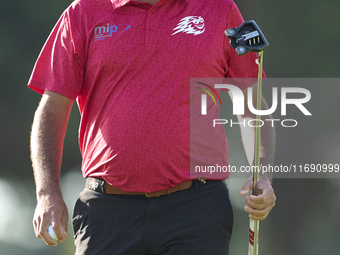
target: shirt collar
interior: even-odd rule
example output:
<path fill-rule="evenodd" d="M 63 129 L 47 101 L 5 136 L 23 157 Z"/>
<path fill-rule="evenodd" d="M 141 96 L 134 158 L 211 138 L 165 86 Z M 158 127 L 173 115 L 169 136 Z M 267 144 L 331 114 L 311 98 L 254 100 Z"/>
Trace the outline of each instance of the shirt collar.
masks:
<path fill-rule="evenodd" d="M 132 0 L 111 0 L 112 4 L 113 4 L 113 8 L 116 9 L 125 5 L 128 3 L 134 1 Z M 188 0 L 182 0 L 185 1 L 188 3 L 190 1 Z"/>
<path fill-rule="evenodd" d="M 113 4 L 113 8 L 116 9 L 126 4 L 132 0 L 111 0 L 112 4 Z"/>

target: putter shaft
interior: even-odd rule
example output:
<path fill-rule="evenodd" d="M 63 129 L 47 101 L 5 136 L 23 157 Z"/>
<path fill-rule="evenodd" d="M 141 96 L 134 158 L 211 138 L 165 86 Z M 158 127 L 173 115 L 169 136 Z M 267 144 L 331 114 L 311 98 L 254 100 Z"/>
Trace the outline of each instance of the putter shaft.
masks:
<path fill-rule="evenodd" d="M 259 180 L 260 162 L 261 128 L 261 127 L 257 125 L 255 131 L 255 154 L 254 158 L 255 171 L 253 174 L 253 195 L 258 195 L 258 184 Z M 260 51 L 259 54 L 258 80 L 257 101 L 257 110 L 261 110 L 262 92 L 262 77 L 263 55 L 263 51 Z M 254 221 L 249 224 L 253 225 L 253 233 L 254 237 L 253 242 L 253 251 L 252 255 L 258 255 L 259 221 L 257 220 L 252 220 Z M 257 114 L 256 118 L 257 122 L 261 120 L 261 116 Z"/>

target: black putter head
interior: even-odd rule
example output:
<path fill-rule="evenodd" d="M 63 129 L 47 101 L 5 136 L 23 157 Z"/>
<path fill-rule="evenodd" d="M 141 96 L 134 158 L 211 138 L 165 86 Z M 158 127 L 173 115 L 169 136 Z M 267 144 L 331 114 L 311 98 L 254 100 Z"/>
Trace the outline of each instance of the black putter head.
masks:
<path fill-rule="evenodd" d="M 241 26 L 234 28 L 226 29 L 225 34 L 226 36 L 231 39 L 230 42 L 231 46 L 236 49 L 237 54 L 240 56 L 246 54 L 251 51 L 252 52 L 258 52 L 262 51 L 268 47 L 269 45 L 266 39 L 257 24 L 252 20 L 244 22 Z"/>

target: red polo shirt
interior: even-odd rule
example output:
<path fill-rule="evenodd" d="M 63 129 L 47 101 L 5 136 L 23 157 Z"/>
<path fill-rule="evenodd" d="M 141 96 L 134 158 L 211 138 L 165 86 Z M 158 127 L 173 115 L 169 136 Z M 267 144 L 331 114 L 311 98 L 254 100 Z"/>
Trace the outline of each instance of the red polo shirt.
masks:
<path fill-rule="evenodd" d="M 97 0 L 76 0 L 65 10 L 48 39 L 38 59 L 29 82 L 29 87 L 40 93 L 48 89 L 77 101 L 81 115 L 79 134 L 79 144 L 83 159 L 82 168 L 83 176 L 101 177 L 114 186 L 122 190 L 148 192 L 166 189 L 189 180 L 190 152 L 189 132 L 190 128 L 190 95 L 189 90 L 190 78 L 205 77 L 257 77 L 256 54 L 248 54 L 239 58 L 223 33 L 227 28 L 239 26 L 243 20 L 237 8 L 232 0 L 214 0 L 206 1 L 184 0 L 161 0 L 153 6 L 147 3 L 133 1 Z"/>

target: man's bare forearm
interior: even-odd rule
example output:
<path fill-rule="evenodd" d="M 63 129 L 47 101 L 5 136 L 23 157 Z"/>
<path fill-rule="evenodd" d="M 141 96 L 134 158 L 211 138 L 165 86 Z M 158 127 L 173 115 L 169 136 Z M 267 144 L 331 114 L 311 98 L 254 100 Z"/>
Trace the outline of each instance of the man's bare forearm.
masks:
<path fill-rule="evenodd" d="M 72 103 L 68 104 L 63 104 L 58 110 L 58 100 L 56 100 L 48 93 L 43 96 L 35 115 L 32 127 L 31 140 L 31 155 L 36 185 L 37 196 L 42 195 L 56 193 L 56 192 L 60 193 L 59 180 L 60 169 L 62 158 L 63 142 L 65 134 L 69 115 L 72 105 Z"/>

